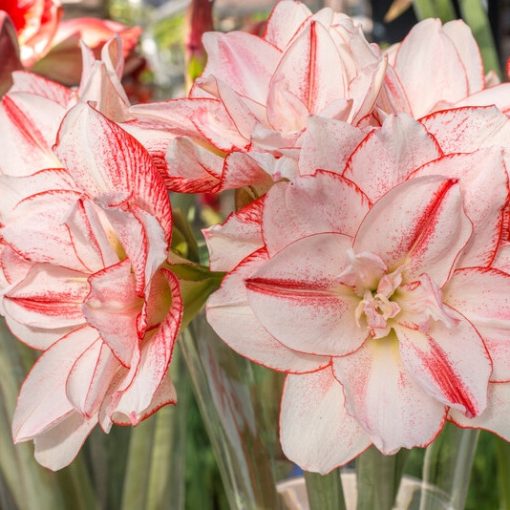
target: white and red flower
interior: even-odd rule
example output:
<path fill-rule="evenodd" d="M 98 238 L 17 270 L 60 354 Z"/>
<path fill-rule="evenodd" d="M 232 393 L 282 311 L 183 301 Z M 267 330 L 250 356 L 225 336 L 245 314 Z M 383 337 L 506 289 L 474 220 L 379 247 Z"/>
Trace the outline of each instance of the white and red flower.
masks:
<path fill-rule="evenodd" d="M 59 129 L 54 152 L 55 163 L 25 176 L 0 175 L 1 201 L 0 210 L 0 310 L 12 332 L 31 347 L 44 351 L 30 372 L 21 389 L 13 421 L 14 441 L 34 440 L 37 461 L 52 469 L 58 469 L 70 463 L 93 427 L 98 423 L 107 432 L 113 424 L 136 424 L 165 404 L 176 403 L 175 391 L 168 377 L 168 369 L 182 316 L 182 306 L 179 285 L 174 275 L 164 267 L 171 237 L 171 210 L 167 192 L 147 151 L 131 136 L 88 105 L 78 104 L 67 113 Z"/>
<path fill-rule="evenodd" d="M 510 378 L 510 275 L 493 267 L 509 236 L 505 226 L 509 192 L 505 150 L 497 146 L 503 139 L 489 141 L 491 127 L 498 124 L 503 136 L 509 120 L 494 108 L 464 108 L 449 112 L 439 112 L 420 123 L 405 114 L 387 117 L 382 127 L 371 131 L 342 162 L 301 176 L 275 184 L 262 200 L 231 217 L 225 226 L 206 231 L 214 268 L 229 271 L 220 289 L 208 301 L 208 320 L 219 335 L 235 350 L 253 361 L 288 374 L 283 396 L 280 423 L 281 441 L 286 455 L 306 470 L 325 472 L 352 459 L 373 443 L 387 455 L 403 447 L 425 446 L 434 439 L 448 418 L 465 426 L 484 427 L 510 438 L 510 432 L 501 413 L 510 406 L 506 400 Z M 338 149 L 338 136 L 321 137 L 321 156 L 323 162 Z M 469 147 L 477 135 L 483 148 Z"/>
<path fill-rule="evenodd" d="M 510 110 L 510 83 L 500 84 L 497 76 L 493 71 L 485 76 L 482 57 L 477 43 L 468 25 L 461 20 L 450 21 L 442 25 L 439 19 L 426 19 L 414 26 L 404 40 L 387 51 L 390 62 L 385 80 L 385 95 L 379 99 L 378 105 L 381 109 L 390 113 L 406 112 L 418 118 L 435 111 L 460 106 L 479 106 L 496 105 L 506 113 Z"/>

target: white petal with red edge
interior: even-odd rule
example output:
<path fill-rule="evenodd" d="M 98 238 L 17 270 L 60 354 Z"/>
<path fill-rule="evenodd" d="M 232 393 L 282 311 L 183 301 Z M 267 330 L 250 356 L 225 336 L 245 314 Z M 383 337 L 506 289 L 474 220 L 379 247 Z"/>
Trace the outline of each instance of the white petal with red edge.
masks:
<path fill-rule="evenodd" d="M 341 273 L 350 265 L 349 252 L 351 245 L 351 238 L 340 234 L 329 233 L 312 235 L 294 242 L 275 255 L 258 269 L 246 282 L 248 293 L 248 302 L 257 318 L 272 336 L 289 348 L 305 353 L 329 356 L 339 356 L 356 350 L 368 336 L 368 327 L 356 323 L 356 309 L 360 300 L 351 288 L 342 284 Z"/>
<path fill-rule="evenodd" d="M 487 266 L 491 264 L 495 257 L 501 238 L 505 210 L 509 196 L 508 177 L 502 150 L 495 148 L 491 149 L 480 150 L 470 154 L 451 155 L 426 165 L 419 169 L 413 176 L 438 175 L 458 180 L 463 194 L 464 210 L 473 225 L 473 234 L 457 263 L 457 267 Z"/>
<path fill-rule="evenodd" d="M 502 83 L 489 87 L 458 102 L 455 106 L 483 106 L 494 105 L 507 115 L 510 111 L 510 101 L 509 97 L 510 91 L 510 83 Z"/>
<path fill-rule="evenodd" d="M 463 210 L 463 200 L 459 184 L 453 179 L 447 179 L 440 176 L 428 176 L 410 180 L 392 189 L 373 206 L 361 225 L 354 241 L 354 252 L 368 251 L 381 257 L 391 271 L 404 263 L 404 272 L 409 279 L 417 278 L 423 271 L 430 275 L 439 288 L 445 283 L 459 254 L 471 236 L 472 230 L 471 223 Z"/>
<path fill-rule="evenodd" d="M 481 54 L 477 43 L 469 26 L 462 20 L 454 20 L 443 24 L 443 32 L 447 35 L 454 45 L 459 55 L 466 72 L 469 94 L 473 94 L 483 89 L 485 85 L 484 67 Z"/>
<path fill-rule="evenodd" d="M 356 457 L 370 446 L 371 441 L 357 421 L 346 411 L 342 385 L 334 378 L 330 366 L 324 369 L 310 374 L 287 376 L 283 392 L 280 419 L 280 439 L 283 451 L 288 458 L 305 470 L 325 474 L 339 466 L 345 464 Z"/>
<path fill-rule="evenodd" d="M 508 419 L 510 412 L 510 383 L 494 383 L 489 384 L 487 409 L 480 415 L 474 418 L 468 418 L 460 412 L 452 409 L 448 418 L 461 427 L 472 428 L 479 428 L 493 432 L 508 441 L 510 441 L 510 422 Z"/>
<path fill-rule="evenodd" d="M 241 32 L 232 32 L 225 34 L 214 32 L 204 34 L 203 41 L 208 57 L 207 64 L 202 76 L 214 75 L 217 79 L 229 84 L 238 93 L 265 105 L 268 89 L 269 81 L 280 59 L 280 51 L 274 46 L 260 38 L 250 34 Z"/>
<path fill-rule="evenodd" d="M 386 454 L 393 454 L 402 447 L 409 448 L 426 446 L 433 440 L 442 428 L 446 413 L 445 407 L 423 391 L 414 381 L 403 365 L 397 340 L 393 335 L 382 339 L 369 340 L 357 351 L 347 356 L 334 358 L 333 367 L 335 375 L 342 384 L 345 392 L 346 406 L 348 413 L 355 417 L 377 448 Z"/>
<path fill-rule="evenodd" d="M 171 211 L 166 189 L 147 151 L 130 135 L 88 105 L 82 104 L 76 106 L 68 112 L 61 125 L 55 150 L 66 166 L 69 173 L 75 181 L 90 197 L 100 199 L 107 204 L 115 205 L 128 198 L 158 218 L 168 239 L 171 232 Z"/>
<path fill-rule="evenodd" d="M 301 147 L 299 158 L 299 170 L 301 175 L 312 175 L 319 169 L 334 171 L 341 173 L 349 156 L 364 136 L 363 131 L 345 122 L 319 117 L 311 117 L 308 121 L 308 127 L 300 141 Z"/>
<path fill-rule="evenodd" d="M 71 333 L 57 342 L 40 357 L 30 371 L 21 388 L 12 424 L 13 435 L 15 442 L 28 440 L 49 429 L 74 412 L 74 408 L 67 398 L 65 389 L 68 376 L 76 360 L 99 336 L 93 328 L 83 327 Z"/>
<path fill-rule="evenodd" d="M 465 152 L 472 152 L 480 148 L 496 146 L 507 146 L 510 135 L 510 121 L 507 116 L 493 106 L 482 107 L 476 106 L 458 108 L 440 111 L 424 117 L 420 121 L 435 138 L 445 154 Z"/>
<path fill-rule="evenodd" d="M 74 460 L 85 440 L 97 423 L 97 415 L 88 419 L 84 418 L 77 412 L 73 412 L 59 424 L 34 438 L 35 450 L 35 457 L 38 462 L 45 467 L 54 471 L 61 469 L 69 465 Z"/>
<path fill-rule="evenodd" d="M 116 422 L 116 416 L 127 417 L 128 421 L 135 424 L 142 420 L 165 376 L 172 356 L 173 350 L 182 320 L 183 309 L 178 280 L 168 270 L 162 270 L 163 275 L 167 279 L 171 294 L 172 305 L 159 327 L 152 334 L 148 332 L 141 345 L 141 358 L 135 375 L 127 388 L 123 391 L 115 407 L 111 412 L 112 420 Z"/>
<path fill-rule="evenodd" d="M 463 314 L 476 328 L 482 337 L 491 357 L 493 365 L 491 381 L 510 381 L 510 275 L 493 268 L 469 268 L 456 271 L 444 290 L 444 301 Z"/>
<path fill-rule="evenodd" d="M 0 173 L 8 175 L 28 175 L 45 168 L 60 167 L 61 164 L 58 159 L 52 152 L 39 128 L 19 107 L 14 100 L 14 96 L 5 95 L 0 104 L 0 136 L 4 148 L 0 168 Z"/>
<path fill-rule="evenodd" d="M 264 250 L 260 250 L 246 259 L 232 272 L 224 279 L 219 290 L 210 296 L 207 303 L 207 320 L 216 332 L 230 347 L 243 356 L 257 363 L 279 371 L 294 373 L 314 371 L 330 363 L 329 358 L 300 353 L 286 347 L 269 334 L 255 316 L 248 303 L 244 281 L 251 276 L 267 259 L 267 255 Z"/>
<path fill-rule="evenodd" d="M 12 74 L 13 84 L 9 92 L 24 92 L 41 96 L 53 101 L 66 108 L 73 98 L 73 91 L 70 89 L 56 82 L 47 79 L 37 74 L 25 71 L 16 71 Z"/>
<path fill-rule="evenodd" d="M 98 330 L 102 338 L 124 366 L 130 367 L 134 349 L 138 347 L 137 321 L 142 305 L 142 301 L 137 295 L 135 289 L 135 283 L 128 260 L 90 276 L 88 280 L 90 291 L 83 306 L 83 313 L 89 324 Z"/>
<path fill-rule="evenodd" d="M 105 395 L 110 388 L 110 385 L 120 366 L 118 361 L 106 343 L 99 337 L 77 360 L 72 369 L 67 380 L 66 387 L 66 393 L 69 400 L 78 411 L 86 416 L 90 416 L 96 414 Z"/>
<path fill-rule="evenodd" d="M 278 183 L 268 192 L 264 208 L 262 230 L 268 252 L 272 255 L 291 243 L 308 235 L 325 232 L 334 232 L 354 236 L 369 209 L 369 202 L 365 195 L 351 182 L 336 174 L 320 171 L 314 176 L 299 177 L 289 183 Z"/>
<path fill-rule="evenodd" d="M 487 404 L 487 389 L 492 367 L 491 360 L 481 337 L 472 325 L 460 314 L 450 308 L 449 313 L 454 319 L 454 324 L 448 325 L 441 321 L 430 320 L 428 325 L 420 329 L 420 325 L 400 322 L 394 327 L 400 342 L 400 351 L 404 365 L 411 376 L 429 395 L 448 406 L 455 408 L 470 416 L 475 416 L 483 412 Z"/>
<path fill-rule="evenodd" d="M 441 151 L 432 136 L 429 135 L 422 125 L 406 114 L 402 114 L 388 116 L 380 129 L 375 130 L 368 134 L 351 155 L 345 169 L 344 176 L 355 182 L 372 201 L 376 201 L 393 187 L 403 182 L 410 173 L 422 165 L 441 156 Z"/>
<path fill-rule="evenodd" d="M 208 247 L 210 266 L 211 271 L 231 271 L 246 257 L 255 251 L 263 247 L 262 228 L 262 214 L 265 197 L 262 197 L 243 208 L 231 214 L 223 224 L 210 227 L 202 231 Z"/>
<path fill-rule="evenodd" d="M 79 325 L 85 322 L 82 310 L 82 305 L 88 293 L 88 287 L 86 279 L 82 274 L 56 266 L 48 265 L 34 265 L 25 278 L 7 290 L 3 296 L 3 304 L 6 315 L 29 327 L 42 328 L 50 330 Z"/>
<path fill-rule="evenodd" d="M 287 46 L 297 31 L 301 28 L 303 24 L 312 14 L 308 7 L 302 3 L 291 0 L 283 0 L 276 4 L 268 20 L 266 31 L 264 35 L 265 40 L 282 50 Z"/>
<path fill-rule="evenodd" d="M 318 114 L 336 100 L 346 97 L 348 82 L 343 63 L 337 48 L 327 29 L 319 22 L 313 21 L 305 28 L 287 49 L 271 79 L 267 101 L 268 107 L 268 121 L 274 128 L 286 131 L 298 130 L 305 126 L 307 114 Z M 333 74 L 330 69 L 336 69 Z"/>
<path fill-rule="evenodd" d="M 456 47 L 443 30 L 440 21 L 436 19 L 427 19 L 414 26 L 399 47 L 395 63 L 395 69 L 404 88 L 415 117 L 420 117 L 440 107 L 444 104 L 452 104 L 459 101 L 468 95 L 468 85 L 466 75 L 466 71 Z"/>

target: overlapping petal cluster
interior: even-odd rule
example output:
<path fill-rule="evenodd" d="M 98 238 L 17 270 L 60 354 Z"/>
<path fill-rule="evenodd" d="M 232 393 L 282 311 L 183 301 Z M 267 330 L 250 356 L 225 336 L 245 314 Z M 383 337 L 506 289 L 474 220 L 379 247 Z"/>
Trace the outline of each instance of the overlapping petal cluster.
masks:
<path fill-rule="evenodd" d="M 510 439 L 510 430 L 505 422 L 510 402 L 510 275 L 506 273 L 508 233 L 506 218 L 509 195 L 506 143 L 510 122 L 496 107 L 467 107 L 436 112 L 418 122 L 405 113 L 387 116 L 381 127 L 372 129 L 343 161 L 336 158 L 338 139 L 354 128 L 339 121 L 318 133 L 321 155 L 307 154 L 315 173 L 277 182 L 266 195 L 229 218 L 225 224 L 206 230 L 213 269 L 229 271 L 220 289 L 208 301 L 208 320 L 216 331 L 233 349 L 257 363 L 288 373 L 282 401 L 280 424 L 281 441 L 286 455 L 305 469 L 324 473 L 352 459 L 373 443 L 384 453 L 430 444 L 448 419 L 462 426 L 486 428 Z"/>
<path fill-rule="evenodd" d="M 3 98 L 0 111 L 3 140 L 0 175 L 0 311 L 13 333 L 30 346 L 43 351 L 22 386 L 13 422 L 14 441 L 34 440 L 37 460 L 46 466 L 56 470 L 71 462 L 89 433 L 97 423 L 107 432 L 113 424 L 136 424 L 162 406 L 176 401 L 175 391 L 168 376 L 168 369 L 182 316 L 182 303 L 178 280 L 165 266 L 171 239 L 172 218 L 168 192 L 149 153 L 139 142 L 103 114 L 115 111 L 115 99 L 100 94 L 114 70 L 103 63 L 92 61 L 91 72 L 77 93 L 25 73 L 17 74 L 15 88 Z M 84 103 L 81 98 L 96 98 L 94 103 Z M 104 51 L 115 51 L 115 42 Z"/>

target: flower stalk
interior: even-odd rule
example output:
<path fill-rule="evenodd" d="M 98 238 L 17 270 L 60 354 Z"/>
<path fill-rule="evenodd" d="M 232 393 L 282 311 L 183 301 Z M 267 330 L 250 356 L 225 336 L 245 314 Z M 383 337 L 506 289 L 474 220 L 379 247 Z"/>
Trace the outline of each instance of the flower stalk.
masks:
<path fill-rule="evenodd" d="M 371 447 L 359 457 L 356 462 L 357 488 L 358 497 L 357 504 L 357 510 L 368 510 L 376 508 L 383 510 L 390 510 L 393 508 L 398 492 L 409 450 L 401 449 L 396 455 L 384 455 L 380 452 L 375 447 Z"/>
<path fill-rule="evenodd" d="M 346 507 L 340 473 L 340 469 L 336 469 L 324 476 L 316 473 L 308 472 L 304 472 L 310 510 L 345 510 Z"/>

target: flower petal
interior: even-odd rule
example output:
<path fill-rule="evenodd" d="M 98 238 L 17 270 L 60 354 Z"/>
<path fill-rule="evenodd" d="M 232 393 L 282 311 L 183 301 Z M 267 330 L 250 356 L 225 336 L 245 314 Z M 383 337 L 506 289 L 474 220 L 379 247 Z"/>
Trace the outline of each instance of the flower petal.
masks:
<path fill-rule="evenodd" d="M 440 20 L 436 19 L 427 19 L 415 25 L 400 45 L 396 58 L 395 67 L 413 111 L 414 116 L 418 118 L 440 107 L 444 102 L 452 104 L 468 96 L 468 86 L 466 76 L 466 71 L 455 45 L 442 28 Z M 425 77 L 428 83 L 424 86 Z"/>
<path fill-rule="evenodd" d="M 344 355 L 357 349 L 368 336 L 367 326 L 358 325 L 355 316 L 359 300 L 352 289 L 342 284 L 340 277 L 341 273 L 349 264 L 349 251 L 351 247 L 351 239 L 343 234 L 314 234 L 294 242 L 275 255 L 258 269 L 246 282 L 248 293 L 248 301 L 257 318 L 272 336 L 289 348 L 305 353 L 328 356 Z"/>
<path fill-rule="evenodd" d="M 311 117 L 308 121 L 308 127 L 301 140 L 301 149 L 299 157 L 299 170 L 301 175 L 312 175 L 319 169 L 328 170 L 342 173 L 348 157 L 356 147 L 363 137 L 363 131 L 345 122 L 319 117 Z"/>
<path fill-rule="evenodd" d="M 251 276 L 268 259 L 265 250 L 259 250 L 246 259 L 232 272 L 224 279 L 219 290 L 212 294 L 207 303 L 207 320 L 216 332 L 230 347 L 243 356 L 257 363 L 275 370 L 292 373 L 310 372 L 330 364 L 329 358 L 300 353 L 286 347 L 271 336 L 257 319 L 248 303 L 244 281 Z"/>
<path fill-rule="evenodd" d="M 351 155 L 344 171 L 344 176 L 354 181 L 372 201 L 376 201 L 392 188 L 403 182 L 410 173 L 422 165 L 441 156 L 441 151 L 434 139 L 421 124 L 406 114 L 402 114 L 387 116 L 381 128 L 370 132 Z"/>
<path fill-rule="evenodd" d="M 449 311 L 455 322 L 453 325 L 447 325 L 440 321 L 430 321 L 427 331 L 421 331 L 419 325 L 400 322 L 395 328 L 399 340 L 402 359 L 407 371 L 426 392 L 438 401 L 463 412 L 468 416 L 475 416 L 483 412 L 487 404 L 487 388 L 492 368 L 492 364 L 482 339 L 473 326 L 460 314 L 451 309 Z"/>
<path fill-rule="evenodd" d="M 473 418 L 468 418 L 462 413 L 454 409 L 450 411 L 449 419 L 459 426 L 464 428 L 479 428 L 493 432 L 508 441 L 510 441 L 510 422 L 508 418 L 510 411 L 510 384 L 506 383 L 494 383 L 489 384 L 488 399 L 488 404 L 486 410 L 480 415 Z"/>
<path fill-rule="evenodd" d="M 424 272 L 428 273 L 439 287 L 445 283 L 459 254 L 471 236 L 472 229 L 471 224 L 463 209 L 463 201 L 459 186 L 455 179 L 447 179 L 440 176 L 428 176 L 407 181 L 392 189 L 375 204 L 365 218 L 358 231 L 354 243 L 354 250 L 358 253 L 364 251 L 378 254 L 391 271 L 403 263 L 406 275 L 410 279 L 418 277 Z"/>
<path fill-rule="evenodd" d="M 264 243 L 262 236 L 262 214 L 265 197 L 261 197 L 243 208 L 231 214 L 223 224 L 210 227 L 202 231 L 208 248 L 211 271 L 229 271 L 233 269 L 246 257 L 255 251 L 263 247 Z"/>
<path fill-rule="evenodd" d="M 434 113 L 423 118 L 420 121 L 438 142 L 445 154 L 472 152 L 481 148 L 496 146 L 507 146 L 510 135 L 510 121 L 507 116 L 493 106 L 468 106 L 466 107 L 445 110 Z"/>
<path fill-rule="evenodd" d="M 473 235 L 464 250 L 457 264 L 458 267 L 487 266 L 493 262 L 502 236 L 504 213 L 509 197 L 508 177 L 502 150 L 496 148 L 480 150 L 470 154 L 463 154 L 451 155 L 425 165 L 414 173 L 413 177 L 429 175 L 439 175 L 452 179 L 457 179 L 463 194 L 464 210 L 473 225 Z"/>
<path fill-rule="evenodd" d="M 283 392 L 280 419 L 280 439 L 283 451 L 288 458 L 305 470 L 325 474 L 337 467 L 350 461 L 370 446 L 370 439 L 353 417 L 346 412 L 342 386 L 334 379 L 330 366 L 311 374 L 287 376 Z"/>
<path fill-rule="evenodd" d="M 299 177 L 289 183 L 278 183 L 268 192 L 264 207 L 262 231 L 268 252 L 272 255 L 296 240 L 310 235 L 325 232 L 336 232 L 350 236 L 354 236 L 369 208 L 369 202 L 365 195 L 350 181 L 330 172 L 318 171 L 315 176 L 307 176 Z"/>
<path fill-rule="evenodd" d="M 510 381 L 510 275 L 493 268 L 469 268 L 456 271 L 444 291 L 444 301 L 463 314 L 476 328 L 482 337 L 492 359 L 493 369 L 491 381 Z"/>
<path fill-rule="evenodd" d="M 312 14 L 306 5 L 300 2 L 296 2 L 292 0 L 282 0 L 276 4 L 268 19 L 264 39 L 278 48 L 284 50 L 291 40 L 297 31 L 301 28 L 303 24 Z"/>
<path fill-rule="evenodd" d="M 386 454 L 393 454 L 402 447 L 409 448 L 425 446 L 432 442 L 442 428 L 446 412 L 445 407 L 423 391 L 414 381 L 406 369 L 399 353 L 398 341 L 393 335 L 382 339 L 369 340 L 357 351 L 347 356 L 334 358 L 333 367 L 335 375 L 344 387 L 347 411 L 356 418 L 377 448 Z"/>
<path fill-rule="evenodd" d="M 74 331 L 61 339 L 45 352 L 36 362 L 22 385 L 13 419 L 12 429 L 15 442 L 20 442 L 28 440 L 49 429 L 74 412 L 74 408 L 67 398 L 65 389 L 67 378 L 77 358 L 99 337 L 94 328 L 84 327 Z"/>
<path fill-rule="evenodd" d="M 97 423 L 97 416 L 87 419 L 82 416 L 77 412 L 73 412 L 61 422 L 54 427 L 39 435 L 34 439 L 35 449 L 35 458 L 42 466 L 55 471 L 67 466 L 74 460 L 85 440 Z"/>

